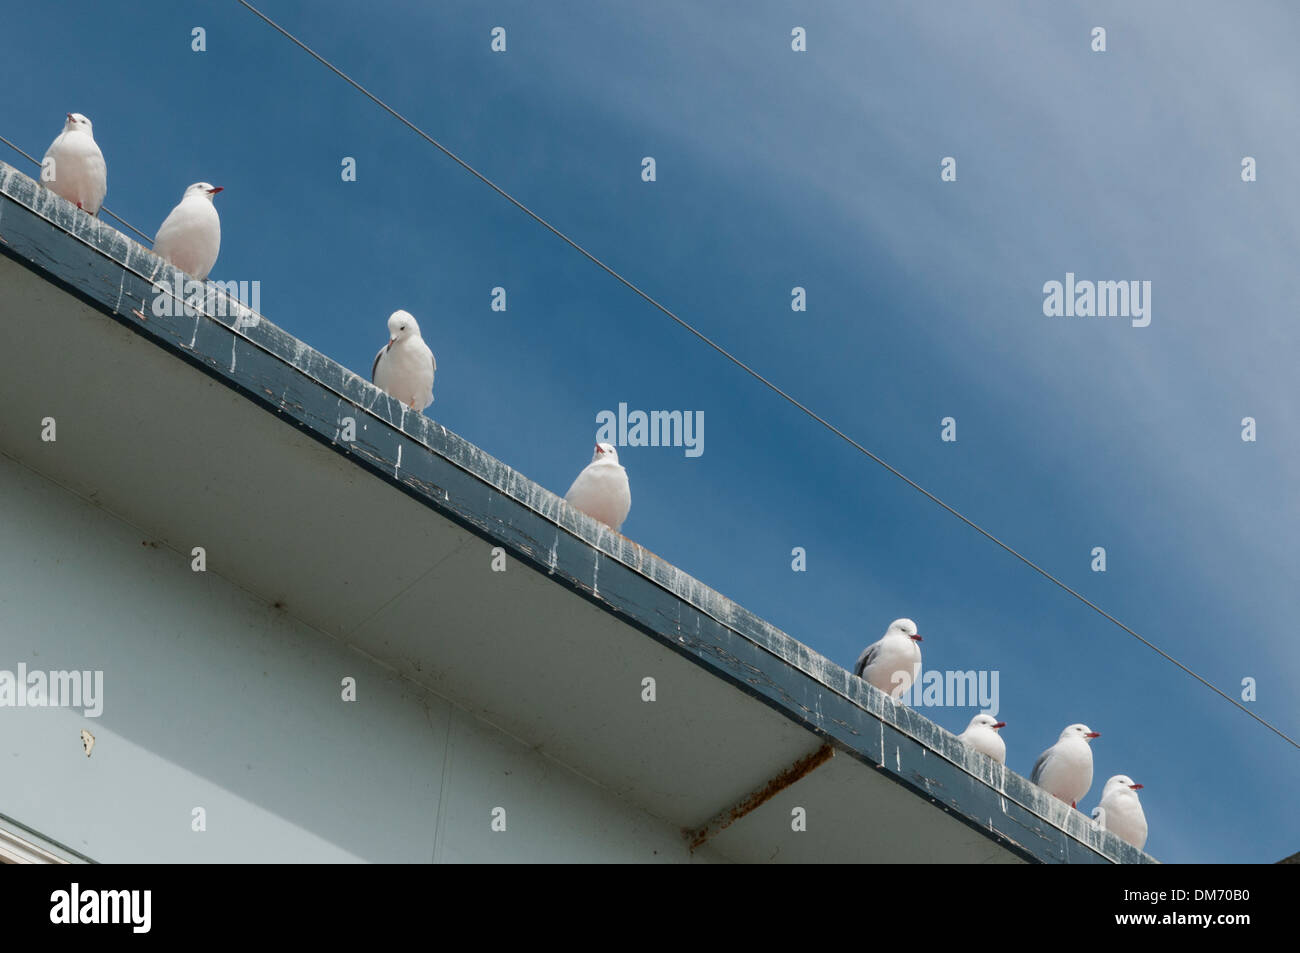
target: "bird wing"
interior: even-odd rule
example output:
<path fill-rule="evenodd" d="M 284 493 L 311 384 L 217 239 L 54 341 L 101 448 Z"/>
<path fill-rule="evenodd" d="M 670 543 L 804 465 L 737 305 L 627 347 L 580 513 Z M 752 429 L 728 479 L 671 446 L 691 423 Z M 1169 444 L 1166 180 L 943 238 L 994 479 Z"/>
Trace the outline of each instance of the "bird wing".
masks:
<path fill-rule="evenodd" d="M 1031 773 L 1031 782 L 1037 784 L 1039 780 L 1041 773 L 1048 761 L 1053 748 L 1049 748 L 1040 755 L 1035 763 Z"/>
<path fill-rule="evenodd" d="M 880 652 L 880 642 L 876 642 L 864 649 L 858 660 L 853 673 L 858 677 L 862 677 L 866 667 L 869 665 Z"/>
<path fill-rule="evenodd" d="M 179 206 L 171 211 L 158 228 L 153 245 L 154 252 L 163 258 L 171 255 L 173 250 L 171 246 L 177 227 L 177 214 Z"/>
<path fill-rule="evenodd" d="M 102 208 L 107 189 L 107 178 L 106 163 L 100 150 L 96 148 L 95 153 L 91 158 L 91 163 L 97 175 L 98 182 L 102 184 L 102 190 L 97 189 L 98 194 L 96 198 L 97 206 L 91 217 L 97 217 Z"/>
<path fill-rule="evenodd" d="M 374 384 L 379 362 L 384 353 L 391 347 L 391 341 L 378 351 L 372 364 L 371 380 Z"/>
<path fill-rule="evenodd" d="M 585 499 L 590 491 L 590 483 L 589 464 L 577 476 L 566 493 L 564 499 L 572 504 L 577 505 L 581 502 L 585 504 Z"/>

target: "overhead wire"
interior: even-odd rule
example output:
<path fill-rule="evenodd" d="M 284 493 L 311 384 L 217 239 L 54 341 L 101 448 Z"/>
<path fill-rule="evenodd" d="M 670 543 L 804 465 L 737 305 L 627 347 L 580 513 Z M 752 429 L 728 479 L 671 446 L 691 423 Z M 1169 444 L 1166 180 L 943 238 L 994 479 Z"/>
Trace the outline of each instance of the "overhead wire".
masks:
<path fill-rule="evenodd" d="M 474 177 L 653 307 L 794 407 L 1012 556 L 1098 614 L 1295 747 L 1300 749 L 1300 743 L 1124 623 L 1032 560 L 914 481 L 699 330 L 523 203 L 361 84 L 246 0 L 235 0 L 241 5 Z"/>

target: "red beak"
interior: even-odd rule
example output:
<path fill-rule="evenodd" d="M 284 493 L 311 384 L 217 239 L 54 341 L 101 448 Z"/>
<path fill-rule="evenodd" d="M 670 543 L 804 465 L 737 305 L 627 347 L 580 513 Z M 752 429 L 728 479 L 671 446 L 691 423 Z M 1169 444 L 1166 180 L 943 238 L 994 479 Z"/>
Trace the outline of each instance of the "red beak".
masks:
<path fill-rule="evenodd" d="M 71 121 L 72 117 L 72 114 L 67 112 L 66 116 L 67 120 Z"/>
<path fill-rule="evenodd" d="M 1090 732 L 1085 735 L 1085 737 L 1090 738 L 1096 738 L 1100 737 L 1100 732 Z"/>
<path fill-rule="evenodd" d="M 220 192 L 224 190 L 224 187 L 214 187 L 209 190 L 209 194 L 215 194 Z"/>
<path fill-rule="evenodd" d="M 909 637 L 913 640 L 918 642 L 922 641 L 922 637 L 918 634 Z"/>
<path fill-rule="evenodd" d="M 995 729 L 999 729 L 1006 726 L 1006 722 L 998 722 L 991 726 L 991 727 Z"/>
<path fill-rule="evenodd" d="M 599 445 L 596 445 L 594 449 L 597 454 L 599 454 L 603 453 L 603 451 L 600 447 Z"/>
<path fill-rule="evenodd" d="M 1142 789 L 1144 785 L 1140 784 L 1132 784 L 1134 785 L 1130 785 L 1131 789 L 1135 790 Z"/>

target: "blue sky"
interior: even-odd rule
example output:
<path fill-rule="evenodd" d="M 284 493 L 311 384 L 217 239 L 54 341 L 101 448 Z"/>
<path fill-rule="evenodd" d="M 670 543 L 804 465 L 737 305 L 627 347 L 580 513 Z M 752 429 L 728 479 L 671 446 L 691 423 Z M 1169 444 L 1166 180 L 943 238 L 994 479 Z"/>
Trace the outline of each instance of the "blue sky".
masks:
<path fill-rule="evenodd" d="M 1300 188 L 1294 44 L 1300 12 L 1284 3 L 1020 4 L 786 3 L 333 3 L 263 0 L 257 5 L 502 186 L 852 436 L 1232 694 L 1255 677 L 1258 714 L 1296 736 L 1300 658 L 1291 620 L 1300 612 L 1300 414 L 1296 380 Z M 919 622 L 927 668 L 998 670 L 1009 766 L 1023 774 L 1069 722 L 1099 730 L 1089 811 L 1112 773 L 1141 780 L 1152 854 L 1165 861 L 1273 861 L 1300 848 L 1291 793 L 1300 783 L 1297 751 L 801 415 L 577 255 L 231 0 L 118 4 L 46 0 L 0 39 L 7 93 L 0 131 L 39 157 L 71 110 L 89 115 L 109 166 L 108 207 L 151 234 L 191 181 L 218 183 L 224 241 L 213 279 L 260 281 L 264 315 L 364 375 L 396 307 L 415 313 L 440 367 L 430 416 L 560 494 L 590 457 L 597 412 L 618 407 L 704 411 L 706 449 L 622 448 L 634 498 L 624 533 L 847 667 L 899 615 Z M 1042 285 L 1069 272 L 1088 279 L 1152 281 L 1152 322 L 1044 316 Z M 974 708 L 925 708 L 930 718 L 959 732 Z M 1241 182 L 1242 156 L 1257 158 L 1258 182 Z M 1089 571 L 1093 546 L 1107 548 L 1107 572 Z M 957 182 L 940 182 L 942 157 L 957 158 Z M 507 28 L 507 52 L 489 50 L 492 27 Z M 1107 52 L 1090 51 L 1092 27 L 1107 28 Z M 957 442 L 940 441 L 942 417 L 957 418 Z M 489 309 L 492 287 L 507 288 L 508 311 Z M 808 311 L 790 310 L 792 287 L 807 288 Z M 656 157 L 657 182 L 641 181 L 641 157 Z M 792 27 L 806 28 L 808 52 L 790 50 Z M 1258 441 L 1241 441 L 1242 417 L 1257 418 Z M 342 157 L 357 159 L 358 181 L 341 181 Z M 807 549 L 807 572 L 791 572 L 794 546 Z M 190 50 L 194 26 L 206 28 L 207 52 Z"/>

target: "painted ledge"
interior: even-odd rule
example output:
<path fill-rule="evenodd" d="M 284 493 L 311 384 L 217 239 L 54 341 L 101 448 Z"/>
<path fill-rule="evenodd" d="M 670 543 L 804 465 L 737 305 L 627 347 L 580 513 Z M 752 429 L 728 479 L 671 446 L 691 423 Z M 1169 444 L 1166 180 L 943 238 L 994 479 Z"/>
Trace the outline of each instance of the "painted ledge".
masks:
<path fill-rule="evenodd" d="M 209 295 L 203 315 L 158 316 L 153 312 L 154 282 L 166 280 L 172 270 L 145 248 L 100 220 L 92 219 L 15 169 L 0 162 L 0 253 L 243 396 L 351 462 L 527 565 L 806 730 L 833 749 L 807 768 L 810 779 L 847 756 L 861 770 L 885 776 L 907 792 L 988 838 L 990 851 L 1003 851 L 1012 859 L 1045 862 L 1155 862 L 1010 771 L 964 746 L 950 733 L 859 680 L 839 666 L 630 540 L 570 508 L 562 499 L 423 415 L 411 412 L 358 375 L 217 292 Z M 357 442 L 340 443 L 344 416 L 357 418 Z M 689 838 L 707 836 L 708 826 L 687 833 Z"/>

